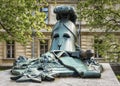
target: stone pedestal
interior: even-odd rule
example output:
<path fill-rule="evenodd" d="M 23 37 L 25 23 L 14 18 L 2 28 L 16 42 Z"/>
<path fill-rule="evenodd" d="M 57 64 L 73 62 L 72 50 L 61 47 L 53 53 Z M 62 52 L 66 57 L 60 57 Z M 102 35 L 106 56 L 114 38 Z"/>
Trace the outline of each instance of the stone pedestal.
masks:
<path fill-rule="evenodd" d="M 10 80 L 10 78 L 12 75 L 10 74 L 10 70 L 5 71 L 1 71 L 0 74 L 0 86 L 120 86 L 120 84 L 117 79 L 110 66 L 108 63 L 102 63 L 104 70 L 100 79 L 94 79 L 92 78 L 88 79 L 84 79 L 77 77 L 72 77 L 60 78 L 56 78 L 55 81 L 49 82 L 47 82 L 43 81 L 42 83 L 28 82 L 22 82 L 20 83 Z"/>

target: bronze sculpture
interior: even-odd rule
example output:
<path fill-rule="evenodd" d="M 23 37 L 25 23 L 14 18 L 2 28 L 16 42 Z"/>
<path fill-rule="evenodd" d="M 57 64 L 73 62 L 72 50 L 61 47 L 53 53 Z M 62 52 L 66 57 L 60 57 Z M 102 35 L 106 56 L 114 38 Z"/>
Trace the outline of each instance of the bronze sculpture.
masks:
<path fill-rule="evenodd" d="M 12 77 L 11 78 L 11 79 L 17 81 L 17 82 L 30 81 L 40 82 L 45 80 L 50 81 L 51 81 L 55 79 L 55 77 L 62 76 L 78 76 L 84 78 L 101 78 L 102 66 L 93 59 L 91 58 L 93 55 L 93 53 L 89 50 L 88 50 L 85 52 L 82 51 L 77 44 L 77 30 L 75 26 L 75 22 L 77 17 L 72 7 L 66 6 L 59 6 L 54 9 L 54 13 L 56 13 L 56 18 L 58 21 L 55 25 L 53 29 L 51 37 L 52 39 L 51 47 L 50 50 L 37 59 L 27 59 L 24 57 L 20 56 L 16 61 L 11 71 L 12 75 L 13 74 L 18 76 Z"/>

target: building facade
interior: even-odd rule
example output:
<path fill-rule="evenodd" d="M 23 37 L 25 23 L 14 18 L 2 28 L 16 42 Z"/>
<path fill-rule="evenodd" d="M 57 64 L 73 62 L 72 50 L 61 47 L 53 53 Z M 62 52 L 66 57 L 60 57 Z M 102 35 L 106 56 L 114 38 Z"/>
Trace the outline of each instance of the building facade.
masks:
<path fill-rule="evenodd" d="M 47 32 L 49 31 L 42 30 L 42 31 L 44 34 L 46 38 L 45 39 L 44 38 L 45 42 L 41 41 L 44 39 L 38 38 L 34 38 L 34 45 L 33 42 L 28 42 L 26 46 L 24 46 L 17 42 L 13 41 L 12 42 L 6 41 L 1 41 L 0 44 L 0 66 L 12 66 L 12 65 L 16 58 L 20 56 L 24 56 L 28 58 L 35 58 L 40 57 L 41 54 L 47 52 L 49 50 L 51 43 L 50 45 L 51 41 L 51 31 Z M 76 23 L 76 28 L 79 30 L 80 29 L 80 34 L 78 38 L 78 43 L 81 47 L 81 49 L 85 51 L 86 50 L 90 49 L 94 50 L 94 47 L 93 46 L 95 42 L 94 37 L 93 33 L 94 34 L 98 34 L 102 32 L 96 31 L 98 32 L 91 32 L 90 33 L 89 28 L 83 21 L 79 27 L 79 22 Z M 56 0 L 56 2 L 55 4 L 55 0 L 47 0 L 49 4 L 48 7 L 46 7 L 42 9 L 40 9 L 40 11 L 44 11 L 46 13 L 46 17 L 47 16 L 45 21 L 48 26 L 53 27 L 56 22 L 57 22 L 56 17 L 57 16 L 53 13 L 53 9 L 57 6 L 62 5 L 67 5 L 71 6 L 75 9 L 76 9 L 76 5 L 78 1 L 79 0 Z M 116 32 L 115 34 L 117 35 L 120 40 L 120 33 Z M 81 27 L 81 29 L 79 28 Z"/>

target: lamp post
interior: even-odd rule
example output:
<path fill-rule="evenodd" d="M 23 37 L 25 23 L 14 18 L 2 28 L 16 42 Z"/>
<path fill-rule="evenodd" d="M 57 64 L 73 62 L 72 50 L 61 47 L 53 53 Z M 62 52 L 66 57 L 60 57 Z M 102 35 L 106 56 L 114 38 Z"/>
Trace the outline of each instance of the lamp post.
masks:
<path fill-rule="evenodd" d="M 32 27 L 32 52 L 31 50 L 32 55 L 31 55 L 33 59 L 35 57 L 34 53 L 35 55 L 35 49 L 34 51 L 35 45 L 35 31 Z"/>
<path fill-rule="evenodd" d="M 81 46 L 81 21 L 79 21 L 79 26 L 78 33 L 79 37 L 78 35 L 79 42 L 78 40 L 80 48 Z"/>
<path fill-rule="evenodd" d="M 79 23 L 79 28 L 78 33 L 79 37 L 78 35 L 79 42 L 78 40 L 79 44 L 79 45 L 81 49 L 81 19 L 82 21 L 81 16 L 81 9 L 79 9 L 79 21 L 78 19 Z"/>

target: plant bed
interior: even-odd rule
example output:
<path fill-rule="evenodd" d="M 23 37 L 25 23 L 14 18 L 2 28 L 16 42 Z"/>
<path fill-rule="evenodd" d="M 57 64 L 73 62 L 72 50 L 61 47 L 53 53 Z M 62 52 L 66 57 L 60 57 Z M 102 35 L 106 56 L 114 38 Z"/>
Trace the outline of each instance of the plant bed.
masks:
<path fill-rule="evenodd" d="M 0 66 L 0 71 L 7 70 L 13 68 L 10 66 Z"/>
<path fill-rule="evenodd" d="M 120 83 L 120 63 L 110 63 L 112 69 L 116 76 Z"/>
<path fill-rule="evenodd" d="M 118 80 L 119 80 L 120 83 L 120 75 L 116 75 Z"/>

